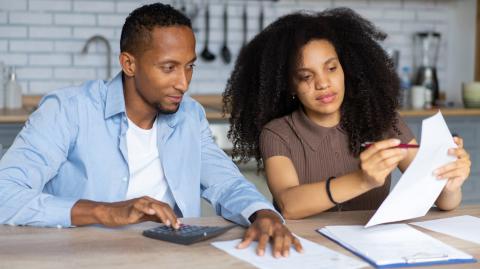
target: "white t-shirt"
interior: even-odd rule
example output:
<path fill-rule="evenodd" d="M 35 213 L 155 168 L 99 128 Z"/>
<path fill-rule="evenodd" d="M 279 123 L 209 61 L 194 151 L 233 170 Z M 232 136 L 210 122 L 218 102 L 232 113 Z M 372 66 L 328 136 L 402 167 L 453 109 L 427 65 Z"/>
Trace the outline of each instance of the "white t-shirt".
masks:
<path fill-rule="evenodd" d="M 130 175 L 129 183 L 126 198 L 131 199 L 143 196 L 149 196 L 155 199 L 169 204 L 174 209 L 175 201 L 166 181 L 159 154 L 157 144 L 157 120 L 155 120 L 152 128 L 148 130 L 140 128 L 128 118 L 128 128 L 126 134 L 128 156 L 128 160 Z"/>

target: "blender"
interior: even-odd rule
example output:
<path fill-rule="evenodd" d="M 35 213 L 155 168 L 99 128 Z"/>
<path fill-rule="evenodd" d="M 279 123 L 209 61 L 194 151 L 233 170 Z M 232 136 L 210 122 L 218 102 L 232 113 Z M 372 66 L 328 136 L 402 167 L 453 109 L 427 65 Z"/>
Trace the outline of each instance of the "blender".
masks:
<path fill-rule="evenodd" d="M 416 75 L 415 84 L 424 86 L 426 88 L 425 101 L 425 108 L 430 108 L 435 105 L 436 105 L 439 98 L 439 87 L 437 75 L 436 64 L 437 61 L 441 35 L 438 32 L 429 31 L 425 32 L 419 32 L 415 34 L 414 39 L 416 51 L 417 73 Z"/>

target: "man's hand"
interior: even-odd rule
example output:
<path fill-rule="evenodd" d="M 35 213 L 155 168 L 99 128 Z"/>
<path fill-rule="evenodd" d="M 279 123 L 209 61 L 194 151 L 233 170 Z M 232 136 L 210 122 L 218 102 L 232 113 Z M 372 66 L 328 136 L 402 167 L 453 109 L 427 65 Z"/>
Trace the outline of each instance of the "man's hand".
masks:
<path fill-rule="evenodd" d="M 266 246 L 270 239 L 272 240 L 272 248 L 273 252 L 272 255 L 277 258 L 282 257 L 280 256 L 287 257 L 291 246 L 293 244 L 297 252 L 303 252 L 303 249 L 299 241 L 289 230 L 282 222 L 279 216 L 274 212 L 270 210 L 260 210 L 255 213 L 256 217 L 254 221 L 245 233 L 243 240 L 237 247 L 241 249 L 248 247 L 252 241 L 256 240 L 259 242 L 257 248 L 257 253 L 260 257 L 264 255 Z"/>
<path fill-rule="evenodd" d="M 167 204 L 147 196 L 142 197 L 120 202 L 108 203 L 102 203 L 84 200 L 81 200 L 76 203 L 72 209 L 72 224 L 78 226 L 93 224 L 100 224 L 111 227 L 132 224 L 147 221 L 152 221 L 161 222 L 176 229 L 179 228 L 180 222 L 176 217 L 171 207 Z"/>

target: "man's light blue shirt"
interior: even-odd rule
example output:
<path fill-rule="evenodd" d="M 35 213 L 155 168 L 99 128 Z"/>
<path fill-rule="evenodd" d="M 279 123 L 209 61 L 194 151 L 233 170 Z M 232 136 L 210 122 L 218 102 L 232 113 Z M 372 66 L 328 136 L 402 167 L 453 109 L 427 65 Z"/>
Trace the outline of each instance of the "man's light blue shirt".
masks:
<path fill-rule="evenodd" d="M 127 121 L 123 89 L 122 76 L 120 72 L 111 82 L 97 81 L 90 81 L 79 87 L 71 87 L 53 92 L 45 96 L 40 103 L 39 107 L 30 117 L 10 148 L 0 162 L 0 223 L 16 225 L 55 226 L 71 226 L 71 208 L 80 199 L 107 202 L 125 201 L 129 180 L 129 171 L 126 141 Z M 248 217 L 256 211 L 262 209 L 273 209 L 272 205 L 261 195 L 251 183 L 244 178 L 229 157 L 214 143 L 203 108 L 196 101 L 185 95 L 178 111 L 169 115 L 159 114 L 157 123 L 158 133 L 157 144 L 166 180 L 176 202 L 175 211 L 179 217 L 199 217 L 201 196 L 214 207 L 217 214 L 242 225 L 250 225 Z"/>

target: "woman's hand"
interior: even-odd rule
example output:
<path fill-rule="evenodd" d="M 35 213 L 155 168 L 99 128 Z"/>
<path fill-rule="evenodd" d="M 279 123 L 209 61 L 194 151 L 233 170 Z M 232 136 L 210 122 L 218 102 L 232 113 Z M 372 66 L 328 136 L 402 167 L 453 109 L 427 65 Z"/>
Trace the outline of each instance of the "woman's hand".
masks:
<path fill-rule="evenodd" d="M 464 148 L 463 139 L 459 137 L 453 137 L 454 141 L 458 147 L 449 149 L 448 154 L 457 158 L 455 161 L 441 167 L 435 170 L 434 173 L 438 179 L 448 179 L 447 183 L 444 188 L 443 192 L 449 193 L 453 193 L 459 191 L 461 187 L 470 174 L 471 163 L 469 155 Z"/>
<path fill-rule="evenodd" d="M 365 187 L 368 189 L 372 189 L 383 185 L 387 176 L 398 166 L 399 162 L 407 156 L 407 149 L 403 148 L 395 148 L 400 144 L 400 140 L 396 139 L 387 139 L 375 143 L 370 146 L 360 154 L 360 164 L 362 177 L 365 181 Z"/>

